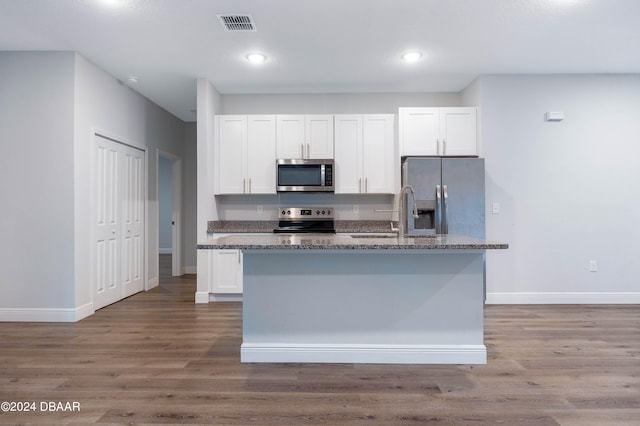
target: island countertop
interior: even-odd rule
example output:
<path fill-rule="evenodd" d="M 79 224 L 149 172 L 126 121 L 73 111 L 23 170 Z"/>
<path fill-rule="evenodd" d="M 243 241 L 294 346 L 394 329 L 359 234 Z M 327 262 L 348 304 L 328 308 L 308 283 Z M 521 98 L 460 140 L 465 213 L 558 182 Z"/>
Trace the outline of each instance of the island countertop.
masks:
<path fill-rule="evenodd" d="M 251 250 L 474 250 L 507 249 L 509 244 L 450 234 L 398 238 L 398 236 L 378 235 L 310 234 L 265 234 L 263 235 L 231 235 L 217 238 L 197 245 L 197 249 L 228 249 Z"/>

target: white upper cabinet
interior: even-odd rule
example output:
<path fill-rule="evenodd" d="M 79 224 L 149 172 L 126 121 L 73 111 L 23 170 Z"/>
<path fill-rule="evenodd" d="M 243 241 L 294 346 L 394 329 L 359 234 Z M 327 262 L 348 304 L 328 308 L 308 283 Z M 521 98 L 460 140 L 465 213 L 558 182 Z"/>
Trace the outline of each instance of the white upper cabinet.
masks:
<path fill-rule="evenodd" d="M 413 108 L 399 108 L 399 143 L 401 156 L 477 156 L 477 108 L 471 107 L 448 107 L 438 108 L 417 107 Z"/>
<path fill-rule="evenodd" d="M 248 116 L 230 115 L 215 116 L 215 125 L 217 130 L 215 134 L 217 175 L 215 190 L 215 194 L 275 194 L 275 163 L 276 121 L 274 115 L 252 115 Z"/>
<path fill-rule="evenodd" d="M 440 132 L 442 140 L 442 155 L 451 156 L 455 156 L 478 155 L 477 146 L 477 108 L 471 108 L 462 107 L 458 108 L 440 108 Z"/>
<path fill-rule="evenodd" d="M 305 128 L 304 116 L 300 115 L 278 115 L 276 118 L 277 125 L 276 136 L 276 158 L 284 158 L 288 159 L 295 158 L 304 158 Z"/>
<path fill-rule="evenodd" d="M 334 115 L 307 115 L 305 118 L 305 130 L 306 156 L 303 158 L 322 159 L 334 159 Z"/>
<path fill-rule="evenodd" d="M 276 119 L 277 123 L 276 137 L 277 141 L 276 157 L 288 159 L 295 158 L 299 158 L 329 159 L 333 158 L 334 148 L 334 142 L 333 115 L 278 115 Z"/>
<path fill-rule="evenodd" d="M 394 116 L 385 114 L 379 115 L 335 115 L 335 163 L 336 187 L 335 192 L 344 194 L 365 193 L 390 194 L 398 191 L 397 167 L 399 160 L 394 140 Z"/>
<path fill-rule="evenodd" d="M 275 156 L 276 142 L 276 136 L 275 117 L 271 115 L 250 116 L 248 118 L 246 176 L 248 180 L 248 188 L 247 193 L 256 194 L 272 194 L 276 193 L 276 160 Z"/>

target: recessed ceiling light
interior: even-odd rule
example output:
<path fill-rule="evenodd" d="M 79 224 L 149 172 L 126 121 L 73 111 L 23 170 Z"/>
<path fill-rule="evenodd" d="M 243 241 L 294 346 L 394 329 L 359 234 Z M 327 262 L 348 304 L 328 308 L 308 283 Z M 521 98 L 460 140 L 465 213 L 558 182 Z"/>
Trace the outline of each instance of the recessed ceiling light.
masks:
<path fill-rule="evenodd" d="M 246 55 L 247 60 L 251 62 L 256 64 L 264 62 L 267 58 L 264 54 L 258 53 L 249 53 L 251 54 Z"/>
<path fill-rule="evenodd" d="M 422 53 L 417 51 L 413 51 L 411 52 L 407 52 L 402 55 L 402 59 L 407 62 L 415 62 L 419 60 L 422 56 Z"/>
<path fill-rule="evenodd" d="M 136 77 L 134 76 L 130 76 L 127 78 L 127 82 L 131 84 L 137 84 L 139 81 L 140 80 Z"/>

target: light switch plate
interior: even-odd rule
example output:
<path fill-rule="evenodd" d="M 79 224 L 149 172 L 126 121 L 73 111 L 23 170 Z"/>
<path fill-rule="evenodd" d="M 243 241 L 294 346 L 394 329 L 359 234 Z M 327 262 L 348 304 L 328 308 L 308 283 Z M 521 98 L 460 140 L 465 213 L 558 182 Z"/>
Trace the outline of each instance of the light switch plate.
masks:
<path fill-rule="evenodd" d="M 492 207 L 492 213 L 495 214 L 500 214 L 500 204 L 497 202 L 493 202 Z"/>

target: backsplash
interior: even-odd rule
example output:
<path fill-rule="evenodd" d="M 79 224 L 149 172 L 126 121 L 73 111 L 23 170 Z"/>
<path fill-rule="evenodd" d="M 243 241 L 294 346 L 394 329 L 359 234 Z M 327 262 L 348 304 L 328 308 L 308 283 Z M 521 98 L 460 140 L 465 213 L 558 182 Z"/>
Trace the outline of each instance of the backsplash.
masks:
<path fill-rule="evenodd" d="M 375 212 L 375 210 L 391 210 L 395 208 L 395 195 L 376 195 L 304 193 L 282 193 L 274 195 L 226 195 L 216 196 L 216 202 L 218 216 L 217 220 L 277 220 L 278 208 L 286 206 L 307 207 L 305 206 L 333 207 L 336 220 L 391 220 L 397 217 L 393 212 Z"/>

